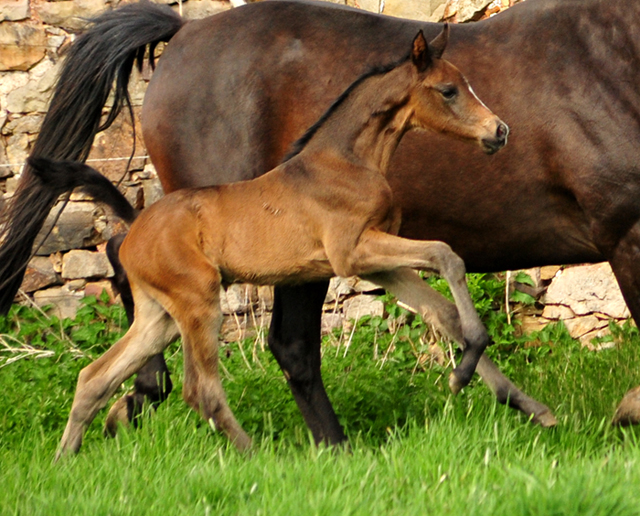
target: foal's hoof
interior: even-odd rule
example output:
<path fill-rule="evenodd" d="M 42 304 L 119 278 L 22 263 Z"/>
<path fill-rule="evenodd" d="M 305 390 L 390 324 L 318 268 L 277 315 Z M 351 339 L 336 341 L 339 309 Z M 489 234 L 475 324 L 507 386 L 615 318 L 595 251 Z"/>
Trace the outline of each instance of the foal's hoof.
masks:
<path fill-rule="evenodd" d="M 539 414 L 535 414 L 531 419 L 532 422 L 541 426 L 544 428 L 548 428 L 553 427 L 557 425 L 557 419 L 551 411 L 548 410 Z"/>
<path fill-rule="evenodd" d="M 74 454 L 71 451 L 66 448 L 59 447 L 55 454 L 54 463 L 58 463 L 60 460 L 65 458 Z"/>
<path fill-rule="evenodd" d="M 627 426 L 639 424 L 640 422 L 640 386 L 630 390 L 626 395 L 625 395 L 617 409 L 612 422 L 613 425 Z"/>
<path fill-rule="evenodd" d="M 130 428 L 129 407 L 133 400 L 132 395 L 131 394 L 127 394 L 116 401 L 112 406 L 107 416 L 104 429 L 104 435 L 108 437 L 115 437 L 119 424 L 127 428 Z"/>

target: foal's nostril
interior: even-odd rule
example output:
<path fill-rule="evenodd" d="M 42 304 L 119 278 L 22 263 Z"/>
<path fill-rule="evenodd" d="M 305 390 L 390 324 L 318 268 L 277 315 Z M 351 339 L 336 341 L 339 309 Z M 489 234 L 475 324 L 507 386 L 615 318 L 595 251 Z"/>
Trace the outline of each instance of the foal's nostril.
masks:
<path fill-rule="evenodd" d="M 507 139 L 506 138 L 509 132 L 509 130 L 505 123 L 499 123 L 497 127 L 496 134 L 497 138 L 501 140 Z"/>
<path fill-rule="evenodd" d="M 495 153 L 504 147 L 507 143 L 507 138 L 509 134 L 509 127 L 500 120 L 497 124 L 494 135 L 488 138 L 481 139 L 481 143 L 483 148 L 485 152 L 490 155 Z"/>

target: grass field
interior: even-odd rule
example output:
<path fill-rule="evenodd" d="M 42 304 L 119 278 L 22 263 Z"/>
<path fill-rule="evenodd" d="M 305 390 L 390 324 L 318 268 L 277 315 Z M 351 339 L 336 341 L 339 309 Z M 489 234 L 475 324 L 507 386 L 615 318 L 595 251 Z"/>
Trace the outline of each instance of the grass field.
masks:
<path fill-rule="evenodd" d="M 36 310 L 15 306 L 8 318 L 0 318 L 0 514 L 5 515 L 277 514 L 306 514 L 623 515 L 640 514 L 640 432 L 609 426 L 617 402 L 628 389 L 640 383 L 640 336 L 633 326 L 615 329 L 615 347 L 595 353 L 580 348 L 560 326 L 522 338 L 498 311 L 500 283 L 480 274 L 469 279 L 478 307 L 497 344 L 489 352 L 516 383 L 552 408 L 559 420 L 558 428 L 544 430 L 528 423 L 524 417 L 496 403 L 486 387 L 476 380 L 456 398 L 446 391 L 448 369 L 417 360 L 425 349 L 419 338 L 423 325 L 415 320 L 389 333 L 385 319 L 361 321 L 349 342 L 348 336 L 330 336 L 324 342 L 323 374 L 329 394 L 350 438 L 349 450 L 314 447 L 275 361 L 254 339 L 230 345 L 223 350 L 224 382 L 232 407 L 243 426 L 256 440 L 252 454 L 241 456 L 181 401 L 181 355 L 177 344 L 167 353 L 176 388 L 168 401 L 136 431 L 123 431 L 114 439 L 102 438 L 103 413 L 90 427 L 79 455 L 53 465 L 54 452 L 65 424 L 79 370 L 121 335 L 124 317 L 121 309 L 90 300 L 73 322 L 48 319 Z"/>

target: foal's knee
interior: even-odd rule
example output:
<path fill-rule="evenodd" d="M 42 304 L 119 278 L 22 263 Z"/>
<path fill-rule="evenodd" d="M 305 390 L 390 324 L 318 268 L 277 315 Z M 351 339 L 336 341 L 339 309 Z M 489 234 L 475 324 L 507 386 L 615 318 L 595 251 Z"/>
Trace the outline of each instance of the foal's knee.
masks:
<path fill-rule="evenodd" d="M 183 383 L 183 387 L 182 394 L 183 398 L 186 403 L 195 410 L 199 410 L 200 397 L 197 382 L 191 381 L 186 376 Z"/>
<path fill-rule="evenodd" d="M 450 246 L 443 242 L 439 242 L 440 246 L 438 250 L 440 265 L 440 274 L 445 277 L 463 277 L 466 273 L 466 267 L 462 258 L 452 250 Z"/>

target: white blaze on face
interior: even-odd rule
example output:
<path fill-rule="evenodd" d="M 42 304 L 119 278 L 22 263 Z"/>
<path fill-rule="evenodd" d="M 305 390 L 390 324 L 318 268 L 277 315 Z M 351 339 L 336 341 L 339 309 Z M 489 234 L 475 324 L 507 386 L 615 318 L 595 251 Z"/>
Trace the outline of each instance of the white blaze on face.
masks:
<path fill-rule="evenodd" d="M 468 88 L 470 92 L 473 96 L 483 107 L 489 111 L 491 111 L 489 109 L 479 97 L 478 97 L 466 78 L 465 77 L 465 81 Z"/>

